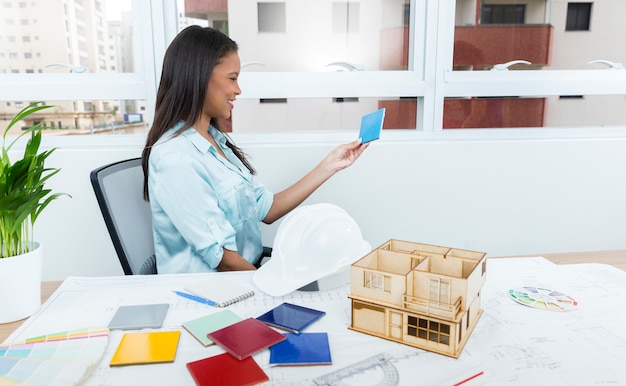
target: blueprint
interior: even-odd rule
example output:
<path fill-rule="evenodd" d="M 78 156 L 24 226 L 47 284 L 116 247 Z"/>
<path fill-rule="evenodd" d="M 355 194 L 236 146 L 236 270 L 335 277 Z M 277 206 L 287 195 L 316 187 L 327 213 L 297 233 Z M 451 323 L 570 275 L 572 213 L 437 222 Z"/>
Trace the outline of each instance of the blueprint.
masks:
<path fill-rule="evenodd" d="M 227 307 L 242 318 L 255 317 L 284 302 L 288 302 L 324 311 L 326 315 L 308 328 L 306 332 L 328 332 L 333 365 L 280 367 L 269 367 L 269 350 L 264 350 L 252 356 L 269 376 L 271 385 L 450 385 L 472 378 L 462 385 L 495 384 L 527 385 L 532 384 L 569 385 L 625 384 L 626 378 L 626 311 L 623 305 L 626 298 L 626 272 L 602 264 L 555 265 L 542 258 L 520 258 L 516 259 L 488 259 L 487 280 L 481 295 L 482 315 L 460 357 L 456 359 L 349 330 L 351 312 L 348 285 L 321 292 L 297 291 L 282 297 L 270 297 L 253 286 L 250 272 L 223 273 L 256 291 L 255 296 Z M 104 277 L 69 277 L 41 308 L 8 338 L 7 343 L 49 333 L 91 327 L 105 327 L 120 305 L 170 303 L 162 330 L 182 330 L 175 363 L 118 367 L 110 368 L 109 363 L 124 331 L 111 331 L 109 346 L 101 361 L 85 385 L 195 385 L 184 364 L 225 352 L 217 346 L 204 347 L 180 326 L 183 322 L 221 310 L 177 296 L 172 291 L 182 290 L 185 284 L 207 274 Z M 575 309 L 563 312 L 528 307 L 512 300 L 508 290 L 526 287 L 548 288 L 569 296 L 577 301 Z"/>

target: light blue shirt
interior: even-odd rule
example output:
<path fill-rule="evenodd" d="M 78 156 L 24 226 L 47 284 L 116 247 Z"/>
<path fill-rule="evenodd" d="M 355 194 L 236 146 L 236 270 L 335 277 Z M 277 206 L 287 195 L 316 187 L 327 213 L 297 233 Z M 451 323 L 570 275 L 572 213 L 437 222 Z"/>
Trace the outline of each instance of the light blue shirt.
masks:
<path fill-rule="evenodd" d="M 267 214 L 273 202 L 273 194 L 262 185 L 257 183 L 244 165 L 227 146 L 225 135 L 211 126 L 209 131 L 229 160 L 224 159 L 210 143 L 192 128 L 175 137 L 171 135 L 182 126 L 182 121 L 171 129 L 153 146 L 149 159 L 148 185 L 152 212 L 153 231 L 158 273 L 183 273 L 215 271 L 223 256 L 223 248 L 236 251 L 253 265 L 263 252 L 260 224 Z"/>

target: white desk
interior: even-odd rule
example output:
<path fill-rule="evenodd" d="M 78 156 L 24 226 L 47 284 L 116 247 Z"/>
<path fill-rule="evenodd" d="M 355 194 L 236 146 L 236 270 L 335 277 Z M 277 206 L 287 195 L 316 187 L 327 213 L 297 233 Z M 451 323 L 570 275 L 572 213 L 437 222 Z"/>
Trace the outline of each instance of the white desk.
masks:
<path fill-rule="evenodd" d="M 333 364 L 329 366 L 269 367 L 269 349 L 257 354 L 253 357 L 269 376 L 271 385 L 320 385 L 324 377 L 335 371 L 352 374 L 343 384 L 374 385 L 383 380 L 382 367 L 376 366 L 354 370 L 354 365 L 381 354 L 386 355 L 385 365 L 398 375 L 400 385 L 434 385 L 449 384 L 482 370 L 486 373 L 462 386 L 481 384 L 548 384 L 552 385 L 593 384 L 626 384 L 626 312 L 623 306 L 626 295 L 626 272 L 601 264 L 555 265 L 544 259 L 488 259 L 487 282 L 481 295 L 484 312 L 460 357 L 455 359 L 399 344 L 349 330 L 350 306 L 348 286 L 324 292 L 295 292 L 284 297 L 272 298 L 258 291 L 254 297 L 231 306 L 231 310 L 243 317 L 255 317 L 285 301 L 326 311 L 326 315 L 306 331 L 328 331 Z M 185 363 L 224 352 L 219 346 L 203 347 L 181 327 L 181 323 L 216 310 L 176 296 L 172 291 L 182 289 L 184 283 L 206 275 L 160 275 L 87 278 L 68 278 L 41 308 L 12 334 L 7 341 L 17 341 L 44 334 L 81 328 L 106 326 L 119 305 L 169 302 L 171 306 L 162 329 L 182 329 L 175 363 L 110 368 L 108 364 L 123 332 L 112 331 L 107 351 L 99 365 L 88 380 L 86 385 L 194 385 Z M 579 308 L 571 312 L 543 311 L 519 305 L 507 297 L 508 289 L 528 285 L 554 289 L 571 296 L 579 302 Z M 253 287 L 250 272 L 238 272 L 219 275 L 228 275 Z"/>

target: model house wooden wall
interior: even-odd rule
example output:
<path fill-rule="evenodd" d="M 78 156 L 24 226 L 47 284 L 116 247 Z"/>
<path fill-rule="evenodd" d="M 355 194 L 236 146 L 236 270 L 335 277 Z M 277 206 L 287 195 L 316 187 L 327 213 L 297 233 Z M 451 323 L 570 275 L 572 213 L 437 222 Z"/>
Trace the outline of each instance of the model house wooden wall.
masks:
<path fill-rule="evenodd" d="M 480 291 L 486 280 L 486 253 L 397 240 L 389 240 L 350 266 L 350 297 L 352 304 L 352 318 L 350 329 L 458 358 L 482 312 L 480 305 Z"/>

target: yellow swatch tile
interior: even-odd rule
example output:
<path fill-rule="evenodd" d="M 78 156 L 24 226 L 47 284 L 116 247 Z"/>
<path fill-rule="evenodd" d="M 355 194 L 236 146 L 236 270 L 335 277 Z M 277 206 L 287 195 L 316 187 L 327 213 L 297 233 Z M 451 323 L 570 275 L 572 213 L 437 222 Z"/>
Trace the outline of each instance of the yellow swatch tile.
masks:
<path fill-rule="evenodd" d="M 124 334 L 110 363 L 111 366 L 116 366 L 153 363 L 174 362 L 179 340 L 180 334 L 179 330 L 173 331 L 156 331 Z"/>

